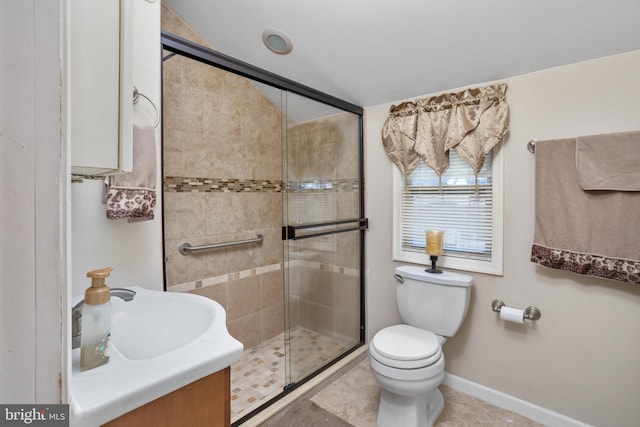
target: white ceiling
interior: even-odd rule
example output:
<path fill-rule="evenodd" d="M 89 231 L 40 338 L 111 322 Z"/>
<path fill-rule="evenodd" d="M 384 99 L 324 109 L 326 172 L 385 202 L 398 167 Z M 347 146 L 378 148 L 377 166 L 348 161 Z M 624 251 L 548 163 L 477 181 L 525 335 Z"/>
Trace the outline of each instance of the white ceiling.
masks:
<path fill-rule="evenodd" d="M 218 51 L 321 91 L 362 106 L 370 106 L 504 78 L 543 69 L 640 49 L 640 0 L 252 0 L 163 0 L 170 7 L 197 31 Z M 275 54 L 263 47 L 261 35 L 268 27 L 281 30 L 293 40 L 293 51 L 285 56 Z"/>

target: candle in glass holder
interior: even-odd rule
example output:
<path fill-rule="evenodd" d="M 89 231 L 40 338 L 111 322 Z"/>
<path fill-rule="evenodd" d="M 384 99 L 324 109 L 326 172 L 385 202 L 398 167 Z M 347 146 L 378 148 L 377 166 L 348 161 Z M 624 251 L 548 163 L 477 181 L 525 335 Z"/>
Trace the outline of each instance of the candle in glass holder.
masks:
<path fill-rule="evenodd" d="M 441 256 L 443 251 L 443 239 L 444 231 L 440 230 L 426 230 L 426 242 L 427 240 L 426 249 L 426 253 L 431 256 Z"/>

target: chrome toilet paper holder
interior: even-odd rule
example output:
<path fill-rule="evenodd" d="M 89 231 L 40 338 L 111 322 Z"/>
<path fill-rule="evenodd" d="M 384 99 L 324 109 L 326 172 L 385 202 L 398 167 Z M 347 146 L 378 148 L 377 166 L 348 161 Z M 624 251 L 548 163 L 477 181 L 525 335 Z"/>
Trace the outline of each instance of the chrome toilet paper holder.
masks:
<path fill-rule="evenodd" d="M 541 311 L 537 307 L 533 306 L 529 306 L 524 309 L 524 318 L 530 320 L 534 321 L 541 318 Z M 492 301 L 492 310 L 495 312 L 500 313 L 501 309 L 506 305 L 502 300 L 497 299 Z"/>

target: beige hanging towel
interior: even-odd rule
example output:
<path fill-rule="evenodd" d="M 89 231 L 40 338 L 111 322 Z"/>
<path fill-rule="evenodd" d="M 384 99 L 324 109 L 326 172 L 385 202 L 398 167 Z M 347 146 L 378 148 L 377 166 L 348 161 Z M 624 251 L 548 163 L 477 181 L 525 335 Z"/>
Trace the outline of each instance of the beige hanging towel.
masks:
<path fill-rule="evenodd" d="M 404 175 L 409 175 L 418 165 L 421 159 L 415 151 L 416 129 L 417 116 L 416 113 L 416 105 L 412 102 L 405 102 L 398 105 L 391 106 L 389 115 L 384 124 L 382 130 L 382 138 L 383 146 L 388 156 L 397 166 Z"/>
<path fill-rule="evenodd" d="M 568 271 L 583 275 L 599 277 L 629 283 L 640 283 L 640 224 L 638 212 L 640 212 L 640 193 L 621 191 L 585 191 L 578 185 L 576 165 L 576 138 L 535 142 L 535 228 L 530 261 L 546 267 Z"/>
<path fill-rule="evenodd" d="M 122 173 L 110 177 L 108 186 L 106 190 L 106 203 L 107 207 L 106 214 L 108 219 L 114 219 L 127 218 L 129 222 L 134 222 L 154 219 L 154 210 L 156 203 L 156 153 L 155 128 L 150 126 L 140 127 L 134 125 L 133 136 L 133 170 L 129 173 Z"/>
<path fill-rule="evenodd" d="M 580 187 L 584 190 L 640 191 L 640 131 L 628 132 L 578 137 L 576 145 L 576 155 L 577 177 Z"/>

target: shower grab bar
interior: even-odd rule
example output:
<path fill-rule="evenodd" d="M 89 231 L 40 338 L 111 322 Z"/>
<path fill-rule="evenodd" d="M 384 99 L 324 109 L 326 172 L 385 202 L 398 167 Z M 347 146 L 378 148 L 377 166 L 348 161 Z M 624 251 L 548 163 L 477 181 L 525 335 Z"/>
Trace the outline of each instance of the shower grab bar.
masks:
<path fill-rule="evenodd" d="M 193 246 L 188 243 L 183 243 L 179 248 L 180 253 L 185 256 L 189 255 L 193 253 L 201 252 L 205 251 L 221 249 L 231 247 L 256 243 L 261 244 L 264 239 L 262 234 L 257 234 L 255 238 L 251 239 L 242 240 L 219 243 L 197 246 Z"/>
<path fill-rule="evenodd" d="M 345 232 L 363 230 L 368 228 L 368 218 L 359 218 L 357 219 L 343 220 L 320 223 L 306 224 L 295 226 L 291 226 L 283 227 L 283 240 L 298 240 L 315 237 L 318 237 Z M 353 227 L 336 229 L 301 235 L 296 235 L 296 231 L 306 229 L 324 227 L 336 225 L 348 224 L 350 223 L 357 223 L 360 225 Z"/>

